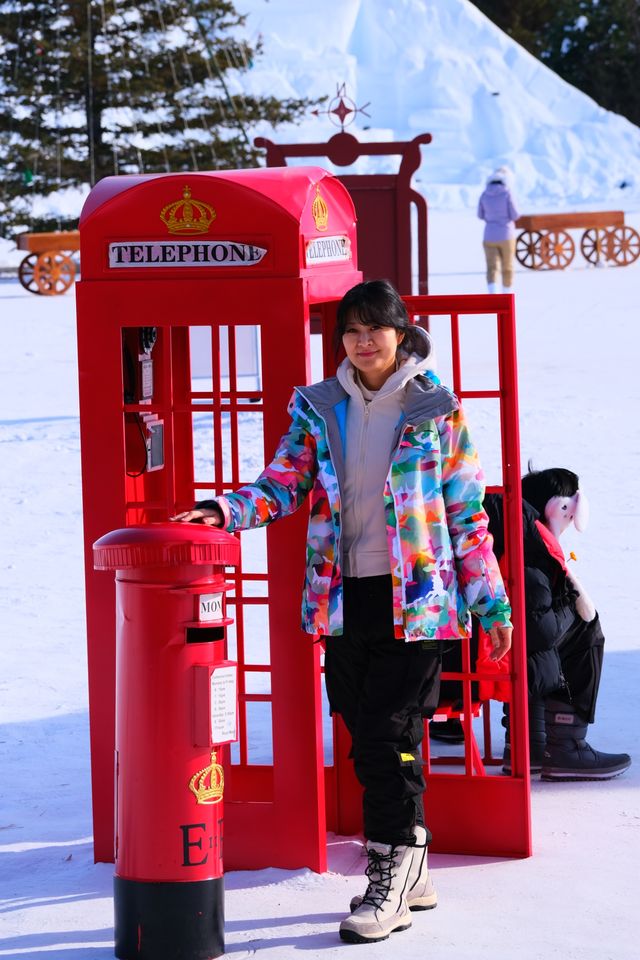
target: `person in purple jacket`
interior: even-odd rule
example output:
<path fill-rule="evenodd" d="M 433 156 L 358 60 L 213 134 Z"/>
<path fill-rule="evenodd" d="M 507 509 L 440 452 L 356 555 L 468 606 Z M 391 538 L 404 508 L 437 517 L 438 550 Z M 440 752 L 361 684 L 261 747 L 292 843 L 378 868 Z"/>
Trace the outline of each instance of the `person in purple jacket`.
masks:
<path fill-rule="evenodd" d="M 499 272 L 502 276 L 502 292 L 511 293 L 513 283 L 513 264 L 515 252 L 515 222 L 519 216 L 507 184 L 508 170 L 504 167 L 500 167 L 488 178 L 487 185 L 479 200 L 478 209 L 478 217 L 485 221 L 483 241 L 487 267 L 487 284 L 489 293 L 496 293 Z"/>

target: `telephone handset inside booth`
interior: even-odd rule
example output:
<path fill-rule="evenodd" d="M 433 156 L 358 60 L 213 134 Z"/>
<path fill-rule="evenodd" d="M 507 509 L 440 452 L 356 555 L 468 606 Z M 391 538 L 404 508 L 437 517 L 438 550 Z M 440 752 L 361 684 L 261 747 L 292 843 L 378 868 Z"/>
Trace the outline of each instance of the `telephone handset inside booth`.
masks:
<path fill-rule="evenodd" d="M 157 338 L 157 328 L 152 326 L 123 328 L 122 335 L 123 369 L 123 397 L 125 406 L 150 407 L 154 398 L 153 351 Z M 164 423 L 152 409 L 125 410 L 125 429 L 126 471 L 128 476 L 135 477 L 147 472 L 161 469 L 164 465 Z"/>

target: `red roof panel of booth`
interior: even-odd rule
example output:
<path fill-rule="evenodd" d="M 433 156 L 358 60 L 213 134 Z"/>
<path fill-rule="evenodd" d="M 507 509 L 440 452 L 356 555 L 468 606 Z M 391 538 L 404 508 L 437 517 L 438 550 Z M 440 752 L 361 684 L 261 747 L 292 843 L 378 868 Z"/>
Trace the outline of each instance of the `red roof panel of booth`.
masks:
<path fill-rule="evenodd" d="M 141 279 L 152 271 L 154 276 L 176 276 L 175 269 L 201 276 L 211 275 L 250 278 L 301 276 L 327 270 L 356 270 L 356 217 L 351 197 L 338 179 L 320 167 L 286 167 L 214 172 L 180 173 L 108 177 L 98 183 L 86 201 L 80 221 L 83 281 L 95 279 Z"/>

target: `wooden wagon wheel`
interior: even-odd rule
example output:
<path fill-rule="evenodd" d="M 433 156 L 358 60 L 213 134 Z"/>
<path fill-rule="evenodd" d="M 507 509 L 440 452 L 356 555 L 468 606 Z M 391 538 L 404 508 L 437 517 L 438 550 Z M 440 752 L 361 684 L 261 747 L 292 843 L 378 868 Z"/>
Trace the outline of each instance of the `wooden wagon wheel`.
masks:
<path fill-rule="evenodd" d="M 517 236 L 516 243 L 516 259 L 525 267 L 531 269 L 541 269 L 544 265 L 540 250 L 541 233 L 537 232 L 524 230 Z"/>
<path fill-rule="evenodd" d="M 626 266 L 636 261 L 640 255 L 640 235 L 634 228 L 625 225 L 613 228 L 608 234 L 606 251 L 607 259 L 614 262 L 617 266 Z"/>
<path fill-rule="evenodd" d="M 65 293 L 73 283 L 76 271 L 74 263 L 70 256 L 60 251 L 46 251 L 38 256 L 34 269 L 34 279 L 41 294 L 48 295 L 57 295 Z"/>
<path fill-rule="evenodd" d="M 602 228 L 592 228 L 586 229 L 581 238 L 580 245 L 581 252 L 584 258 L 590 263 L 596 265 L 602 260 L 608 258 L 607 247 L 607 230 Z"/>
<path fill-rule="evenodd" d="M 28 291 L 35 294 L 40 294 L 40 290 L 35 280 L 34 273 L 35 267 L 38 257 L 37 253 L 29 253 L 20 263 L 18 269 L 18 277 L 21 284 Z"/>
<path fill-rule="evenodd" d="M 564 269 L 570 264 L 574 257 L 575 253 L 575 246 L 571 237 L 566 231 L 560 230 L 553 230 L 543 232 L 540 242 L 540 250 L 542 257 L 544 267 L 548 269 Z"/>

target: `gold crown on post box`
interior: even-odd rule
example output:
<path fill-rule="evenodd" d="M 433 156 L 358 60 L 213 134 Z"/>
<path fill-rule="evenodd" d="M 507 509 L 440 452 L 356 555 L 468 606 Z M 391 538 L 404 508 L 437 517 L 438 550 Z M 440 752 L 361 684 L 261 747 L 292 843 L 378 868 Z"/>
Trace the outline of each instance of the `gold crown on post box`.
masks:
<path fill-rule="evenodd" d="M 216 211 L 212 206 L 202 201 L 192 199 L 191 188 L 185 185 L 182 199 L 166 205 L 160 213 L 160 218 L 167 226 L 169 233 L 178 234 L 197 234 L 206 233 L 216 216 Z"/>
<path fill-rule="evenodd" d="M 316 195 L 312 204 L 312 214 L 316 227 L 319 231 L 323 231 L 327 229 L 329 216 L 328 206 L 320 194 L 320 189 L 319 185 L 316 185 Z"/>
<path fill-rule="evenodd" d="M 211 752 L 211 764 L 194 774 L 189 783 L 189 788 L 196 798 L 197 804 L 214 804 L 222 801 L 224 789 L 224 772 L 222 766 L 216 762 L 216 750 Z"/>

